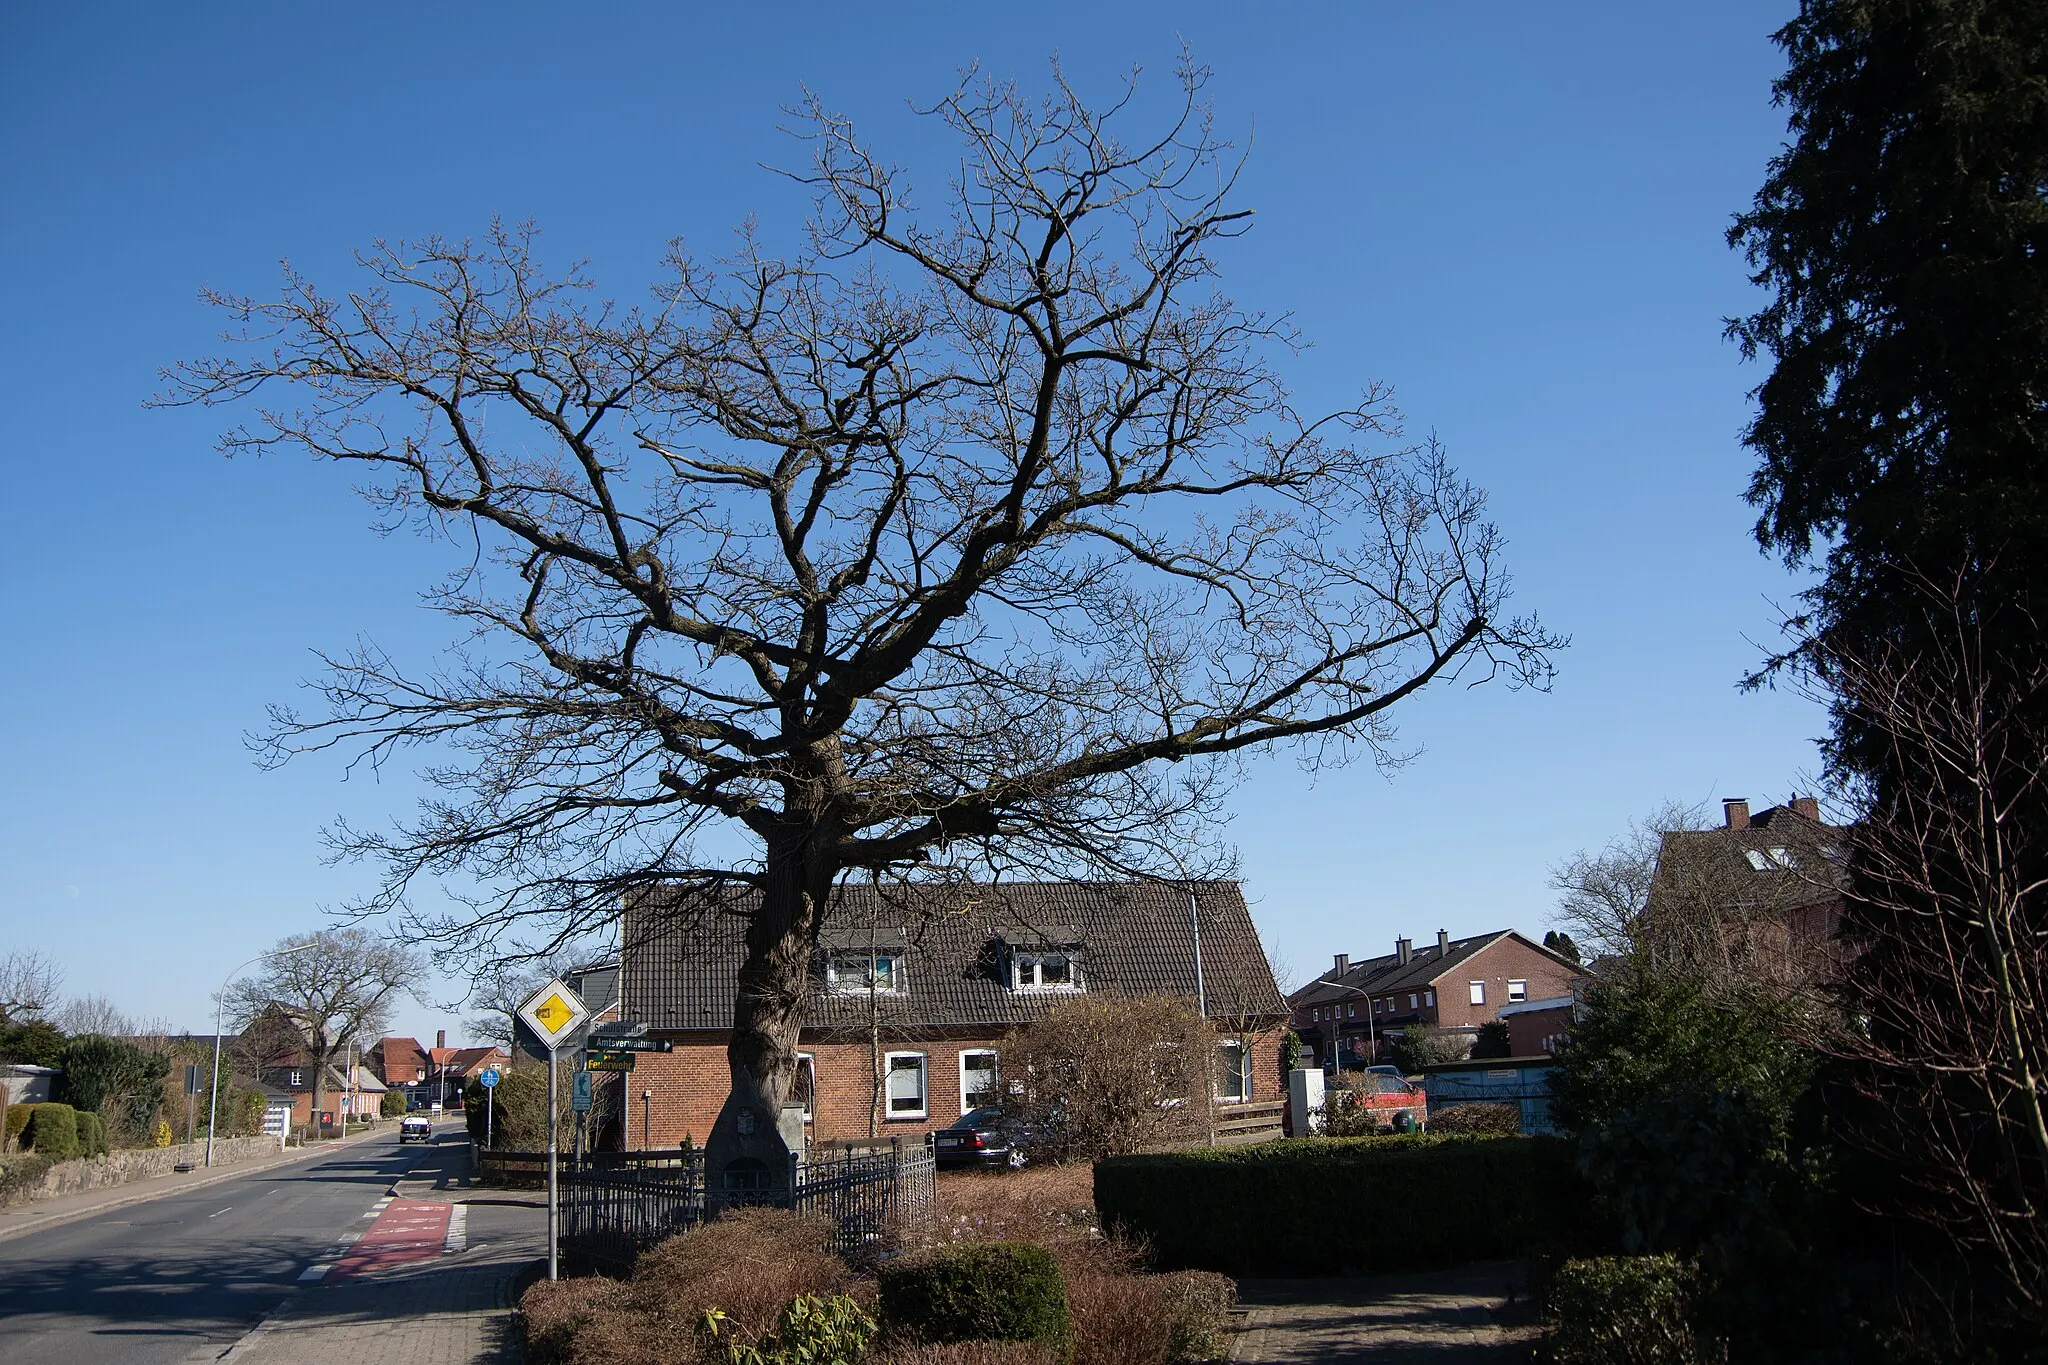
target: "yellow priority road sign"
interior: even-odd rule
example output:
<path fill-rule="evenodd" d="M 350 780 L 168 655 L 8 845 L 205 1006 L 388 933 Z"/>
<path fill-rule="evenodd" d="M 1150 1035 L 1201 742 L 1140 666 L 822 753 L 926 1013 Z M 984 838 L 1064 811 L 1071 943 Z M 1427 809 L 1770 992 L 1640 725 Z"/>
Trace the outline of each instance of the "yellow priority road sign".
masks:
<path fill-rule="evenodd" d="M 526 999 L 519 1007 L 517 1013 L 550 1049 L 554 1049 L 588 1014 L 587 1008 L 572 990 L 558 979 L 549 981 Z"/>

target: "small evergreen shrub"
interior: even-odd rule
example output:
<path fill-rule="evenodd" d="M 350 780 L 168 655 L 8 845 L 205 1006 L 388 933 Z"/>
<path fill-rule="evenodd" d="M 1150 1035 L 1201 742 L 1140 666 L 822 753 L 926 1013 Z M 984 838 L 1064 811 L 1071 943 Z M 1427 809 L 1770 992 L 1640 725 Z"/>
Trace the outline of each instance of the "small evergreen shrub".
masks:
<path fill-rule="evenodd" d="M 59 1103 L 42 1103 L 30 1107 L 30 1116 L 22 1139 L 26 1148 L 51 1159 L 60 1161 L 77 1157 L 81 1152 L 77 1111 L 71 1105 Z"/>
<path fill-rule="evenodd" d="M 386 1091 L 380 1102 L 379 1108 L 380 1116 L 386 1118 L 403 1117 L 407 1110 L 407 1099 L 404 1090 L 391 1089 Z"/>
<path fill-rule="evenodd" d="M 1613 1256 L 1568 1261 L 1557 1270 L 1550 1289 L 1550 1308 L 1555 1321 L 1548 1343 L 1553 1365 L 1718 1365 L 1726 1359 L 1725 1351 L 1701 1339 L 1692 1322 L 1699 1287 L 1695 1268 L 1673 1256 Z"/>
<path fill-rule="evenodd" d="M 800 1294 L 784 1308 L 773 1331 L 756 1342 L 744 1341 L 722 1309 L 708 1308 L 702 1316 L 702 1327 L 713 1348 L 730 1365 L 862 1365 L 878 1329 L 874 1321 L 853 1298 L 842 1295 L 827 1297 Z"/>
<path fill-rule="evenodd" d="M 76 1115 L 79 1155 L 85 1157 L 106 1156 L 109 1148 L 105 1122 L 99 1114 L 88 1111 L 78 1111 Z"/>
<path fill-rule="evenodd" d="M 983 1341 L 1029 1341 L 1045 1344 L 1066 1360 L 1072 1337 L 1065 1286 L 1057 1263 L 1047 1249 L 1026 1243 L 1010 1242 L 973 1245 L 926 1253 L 884 1265 L 879 1280 L 881 1315 L 891 1331 L 912 1339 L 932 1342 Z"/>
<path fill-rule="evenodd" d="M 18 1149 L 21 1145 L 23 1133 L 29 1121 L 34 1105 L 13 1104 L 6 1109 L 4 1134 L 6 1149 Z"/>
<path fill-rule="evenodd" d="M 50 1159 L 33 1153 L 9 1157 L 0 1167 L 0 1204 L 9 1203 L 17 1192 L 38 1183 L 55 1162 Z"/>
<path fill-rule="evenodd" d="M 167 1148 L 173 1144 L 173 1134 L 169 1121 L 159 1117 L 150 1134 L 150 1143 L 152 1147 L 159 1149 Z"/>

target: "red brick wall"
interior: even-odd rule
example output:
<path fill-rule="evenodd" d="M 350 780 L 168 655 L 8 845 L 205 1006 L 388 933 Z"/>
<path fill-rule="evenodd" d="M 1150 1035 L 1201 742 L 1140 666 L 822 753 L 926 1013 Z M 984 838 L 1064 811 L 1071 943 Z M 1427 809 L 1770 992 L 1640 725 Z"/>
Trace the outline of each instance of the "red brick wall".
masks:
<path fill-rule="evenodd" d="M 1571 983 L 1580 973 L 1545 953 L 1510 937 L 1501 939 L 1453 968 L 1437 983 L 1437 1020 L 1443 1027 L 1473 1027 L 1498 1017 L 1499 1008 L 1510 1003 L 1508 984 L 1511 979 L 1526 980 L 1528 1001 L 1571 993 Z M 1469 982 L 1484 981 L 1485 1001 L 1482 1006 L 1469 1003 Z"/>
<path fill-rule="evenodd" d="M 652 1146 L 677 1146 L 686 1135 L 699 1144 L 706 1140 L 729 1091 L 726 1033 L 704 1032 L 665 1034 L 676 1045 L 671 1053 L 638 1053 L 634 1071 L 623 1077 L 629 1102 L 628 1147 L 642 1146 L 643 1120 L 651 1114 Z M 871 1052 L 867 1042 L 804 1040 L 799 1049 L 813 1056 L 817 1082 L 811 1129 L 813 1142 L 868 1139 L 873 1092 Z M 1002 1052 L 1000 1037 L 987 1033 L 964 1033 L 884 1042 L 883 1052 L 923 1052 L 927 1059 L 927 1112 L 921 1119 L 883 1117 L 875 1127 L 880 1136 L 918 1137 L 954 1123 L 962 1114 L 961 1053 L 988 1050 Z M 1277 1028 L 1251 1037 L 1253 1099 L 1270 1101 L 1285 1098 L 1278 1051 L 1285 1029 Z"/>
<path fill-rule="evenodd" d="M 1515 1013 L 1507 1017 L 1511 1053 L 1515 1056 L 1530 1056 L 1557 1052 L 1557 1041 L 1569 1032 L 1573 1017 L 1572 1005 L 1568 1002 L 1555 1008 Z"/>

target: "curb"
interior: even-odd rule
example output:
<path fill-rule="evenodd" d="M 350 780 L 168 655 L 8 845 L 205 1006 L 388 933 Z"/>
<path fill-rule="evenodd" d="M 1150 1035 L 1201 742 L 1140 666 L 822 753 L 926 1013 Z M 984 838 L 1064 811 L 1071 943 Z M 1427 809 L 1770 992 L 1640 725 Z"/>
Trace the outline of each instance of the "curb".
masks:
<path fill-rule="evenodd" d="M 245 1163 L 217 1169 L 216 1173 L 182 1183 L 109 1199 L 90 1206 L 47 1215 L 16 1226 L 0 1225 L 0 1241 L 92 1217 L 102 1213 L 217 1184 L 243 1176 L 279 1168 L 325 1153 L 332 1153 L 364 1142 L 379 1135 L 379 1129 L 312 1148 L 303 1148 L 279 1159 Z"/>

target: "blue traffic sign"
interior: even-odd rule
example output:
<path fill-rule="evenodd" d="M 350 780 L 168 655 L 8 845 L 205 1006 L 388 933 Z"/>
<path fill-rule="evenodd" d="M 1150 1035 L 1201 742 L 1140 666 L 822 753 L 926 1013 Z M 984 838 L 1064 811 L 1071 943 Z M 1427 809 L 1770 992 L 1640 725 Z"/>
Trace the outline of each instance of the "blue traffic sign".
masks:
<path fill-rule="evenodd" d="M 501 1074 L 494 1068 L 487 1068 L 478 1075 L 479 1083 L 486 1089 L 492 1088 L 499 1084 Z"/>

